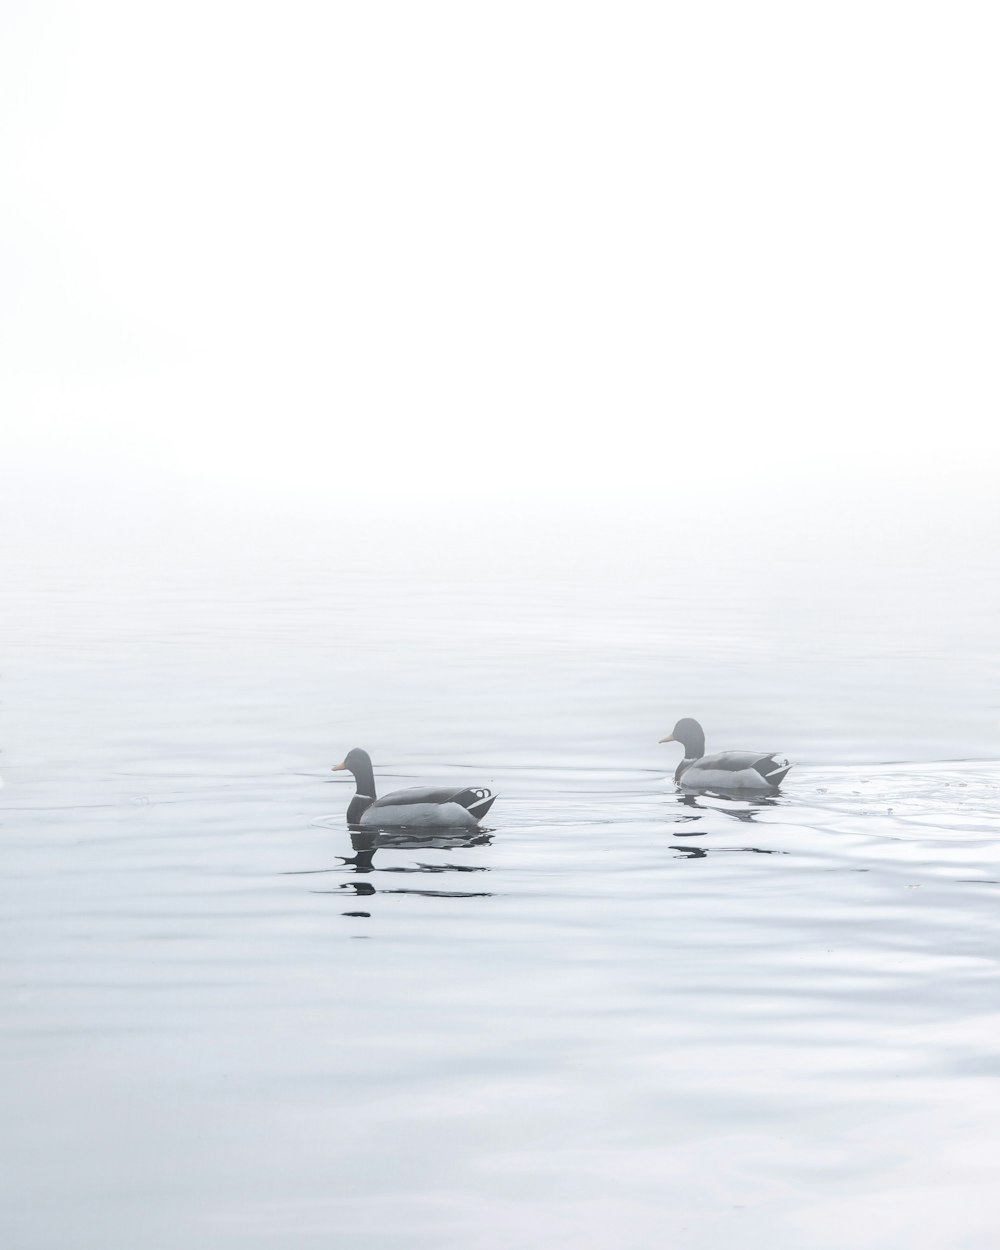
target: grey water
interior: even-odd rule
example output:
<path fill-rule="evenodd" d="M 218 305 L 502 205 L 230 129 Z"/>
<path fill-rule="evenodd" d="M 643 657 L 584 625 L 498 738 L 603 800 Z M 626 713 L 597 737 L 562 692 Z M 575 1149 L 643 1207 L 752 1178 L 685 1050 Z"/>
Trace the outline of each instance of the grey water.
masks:
<path fill-rule="evenodd" d="M 240 543 L 93 551 L 81 543 L 49 560 L 9 550 L 4 582 L 0 826 L 3 854 L 0 1172 L 2 1244 L 21 1250 L 339 1247 L 361 1250 L 685 1248 L 984 1250 L 1000 1237 L 995 1171 L 1000 1141 L 1000 745 L 997 737 L 1000 600 L 990 544 L 958 561 L 948 543 L 817 545 L 767 533 L 704 558 L 698 545 L 604 531 L 583 544 L 523 535 L 471 546 L 446 528 L 424 546 L 403 534 L 367 549 L 355 530 L 317 545 Z M 481 834 L 352 840 L 343 820 L 352 787 L 330 768 L 354 745 L 370 750 L 381 789 L 439 781 L 488 785 L 500 795 Z M 678 794 L 671 779 L 679 751 L 656 743 L 682 714 L 700 718 L 712 748 L 780 749 L 796 762 L 780 797 L 755 802 Z"/>

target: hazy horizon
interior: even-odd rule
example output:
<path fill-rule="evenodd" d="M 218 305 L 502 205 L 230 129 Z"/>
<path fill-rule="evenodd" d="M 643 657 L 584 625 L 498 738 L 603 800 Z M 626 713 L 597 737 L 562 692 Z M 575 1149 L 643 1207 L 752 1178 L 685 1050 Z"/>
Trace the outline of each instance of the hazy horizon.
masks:
<path fill-rule="evenodd" d="M 716 512 L 730 497 L 751 516 L 766 492 L 835 495 L 908 499 L 923 492 L 939 507 L 992 498 L 997 439 L 996 323 L 998 176 L 992 162 L 997 16 L 986 6 L 843 5 L 834 12 L 787 4 L 674 6 L 311 4 L 178 3 L 168 9 L 101 1 L 5 5 L 0 53 L 3 383 L 5 471 L 19 497 L 80 498 L 132 489 L 136 518 L 164 492 L 249 501 L 292 515 L 310 497 L 397 513 L 403 523 L 463 500 L 544 508 L 684 497 Z"/>

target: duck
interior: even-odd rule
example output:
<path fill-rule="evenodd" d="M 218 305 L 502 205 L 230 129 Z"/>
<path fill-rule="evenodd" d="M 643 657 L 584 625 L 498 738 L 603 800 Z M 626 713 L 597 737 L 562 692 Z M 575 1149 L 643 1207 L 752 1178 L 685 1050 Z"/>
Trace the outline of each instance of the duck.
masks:
<path fill-rule="evenodd" d="M 497 796 L 485 787 L 422 787 L 399 790 L 377 798 L 371 757 L 364 749 L 354 748 L 332 771 L 350 771 L 358 788 L 347 810 L 347 825 L 353 828 L 403 828 L 466 829 L 476 827 L 489 810 Z"/>
<path fill-rule="evenodd" d="M 694 718 L 686 717 L 677 721 L 671 733 L 662 739 L 661 743 L 678 742 L 684 746 L 684 758 L 680 761 L 674 776 L 675 783 L 687 789 L 773 793 L 777 790 L 792 766 L 787 759 L 774 753 L 747 751 L 727 751 L 710 755 L 705 755 L 705 736 L 701 725 Z"/>

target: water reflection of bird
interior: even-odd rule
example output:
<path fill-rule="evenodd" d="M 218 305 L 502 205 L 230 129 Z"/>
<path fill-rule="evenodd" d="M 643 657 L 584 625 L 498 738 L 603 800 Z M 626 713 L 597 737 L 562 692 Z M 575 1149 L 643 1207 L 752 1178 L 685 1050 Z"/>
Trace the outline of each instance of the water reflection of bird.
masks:
<path fill-rule="evenodd" d="M 670 846 L 672 850 L 679 852 L 676 858 L 685 859 L 704 859 L 710 854 L 715 855 L 722 853 L 744 853 L 768 855 L 778 854 L 780 855 L 787 854 L 787 852 L 769 848 L 751 847 L 725 847 L 712 849 L 690 846 Z"/>
<path fill-rule="evenodd" d="M 791 767 L 788 760 L 773 753 L 745 751 L 726 751 L 706 756 L 704 731 L 698 722 L 691 718 L 682 718 L 661 742 L 680 742 L 684 748 L 684 755 L 675 772 L 674 779 L 677 784 L 688 789 L 722 792 L 776 792 Z"/>
<path fill-rule="evenodd" d="M 704 795 L 686 792 L 676 794 L 676 801 L 681 805 L 698 813 L 679 818 L 683 821 L 700 821 L 704 815 L 713 814 L 728 816 L 743 823 L 753 823 L 759 813 L 769 807 L 777 806 L 780 800 L 772 795 L 758 795 L 738 806 L 733 805 L 727 800 L 733 796 L 720 796 L 725 805 L 721 806 L 716 802 L 706 802 Z M 670 849 L 679 852 L 677 859 L 704 859 L 710 854 L 714 856 L 720 853 L 783 854 L 787 852 L 770 848 L 751 846 L 736 847 L 728 846 L 709 848 L 688 844 L 683 845 L 672 845 Z M 687 831 L 676 830 L 674 837 L 703 837 L 710 831 L 709 827 L 695 827 Z"/>
<path fill-rule="evenodd" d="M 474 828 L 486 814 L 497 797 L 488 789 L 481 787 L 419 787 L 402 790 L 377 798 L 371 758 L 363 749 L 355 748 L 350 751 L 342 763 L 334 767 L 333 771 L 350 771 L 354 777 L 357 791 L 347 810 L 347 822 L 350 827 L 429 829 Z"/>
<path fill-rule="evenodd" d="M 676 795 L 676 801 L 684 807 L 704 812 L 722 813 L 738 821 L 752 824 L 761 811 L 778 805 L 779 800 L 773 795 L 763 794 L 756 796 L 744 806 L 729 806 L 721 807 L 711 803 L 704 803 L 702 795 L 694 792 L 681 792 Z M 698 820 L 701 816 L 691 815 L 678 818 L 682 821 Z"/>
<path fill-rule="evenodd" d="M 356 853 L 350 857 L 340 857 L 345 867 L 353 867 L 356 872 L 369 872 L 373 870 L 372 860 L 377 849 L 384 848 L 407 850 L 420 849 L 457 849 L 490 844 L 493 835 L 479 829 L 458 833 L 410 830 L 383 831 L 362 829 L 351 832 L 352 849 Z M 473 869 L 458 866 L 419 865 L 415 868 L 388 868 L 383 871 L 445 871 L 449 870 L 468 871 Z"/>
<path fill-rule="evenodd" d="M 366 874 L 374 872 L 397 873 L 463 873 L 488 871 L 486 866 L 418 863 L 414 865 L 374 867 L 373 861 L 376 851 L 383 848 L 404 850 L 421 849 L 456 849 L 487 845 L 492 841 L 492 835 L 477 829 L 460 832 L 442 832 L 407 830 L 388 831 L 358 830 L 351 833 L 353 856 L 340 856 L 344 869 L 352 869 L 355 874 Z M 360 896 L 370 896 L 376 894 L 406 894 L 447 898 L 490 897 L 490 891 L 464 891 L 376 886 L 369 881 L 352 879 L 341 884 L 337 891 L 346 890 Z M 315 891 L 319 893 L 332 893 L 336 891 Z"/>

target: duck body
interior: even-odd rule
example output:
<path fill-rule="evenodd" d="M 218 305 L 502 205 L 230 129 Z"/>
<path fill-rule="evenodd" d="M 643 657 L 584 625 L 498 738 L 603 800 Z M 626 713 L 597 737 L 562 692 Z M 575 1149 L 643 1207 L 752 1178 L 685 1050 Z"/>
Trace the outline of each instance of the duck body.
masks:
<path fill-rule="evenodd" d="M 355 806 L 357 795 L 348 812 L 348 823 L 365 828 L 474 828 L 496 798 L 489 791 L 477 788 L 412 788 L 393 792 L 366 805 L 359 811 Z"/>
<path fill-rule="evenodd" d="M 674 777 L 675 783 L 685 789 L 754 793 L 775 793 L 791 767 L 787 759 L 775 753 L 748 751 L 728 751 L 706 755 L 704 733 L 698 722 L 690 718 L 684 718 L 675 725 L 673 732 L 661 741 L 665 742 L 678 741 L 685 747 L 685 755 L 677 767 Z"/>
<path fill-rule="evenodd" d="M 353 828 L 384 829 L 470 829 L 476 827 L 497 798 L 490 790 L 480 787 L 418 787 L 392 792 L 380 798 L 376 796 L 372 764 L 367 752 L 355 747 L 334 771 L 347 770 L 353 774 L 358 789 L 347 810 L 347 824 Z"/>
<path fill-rule="evenodd" d="M 743 751 L 728 751 L 691 759 L 682 759 L 673 777 L 676 783 L 685 788 L 719 790 L 738 790 L 748 792 L 774 792 L 791 767 L 787 760 L 774 754 Z"/>

